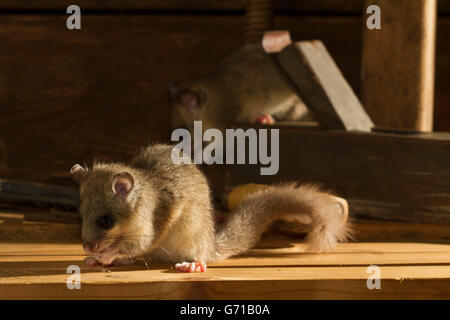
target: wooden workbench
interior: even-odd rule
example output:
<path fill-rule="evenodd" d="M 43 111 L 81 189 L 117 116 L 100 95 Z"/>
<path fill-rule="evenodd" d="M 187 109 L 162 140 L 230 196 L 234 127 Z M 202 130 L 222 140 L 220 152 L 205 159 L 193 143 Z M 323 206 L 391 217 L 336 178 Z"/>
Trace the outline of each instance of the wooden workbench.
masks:
<path fill-rule="evenodd" d="M 245 255 L 210 265 L 205 274 L 183 274 L 174 272 L 169 265 L 149 263 L 148 268 L 142 259 L 135 266 L 106 268 L 85 266 L 83 260 L 85 256 L 78 242 L 76 228 L 64 225 L 24 222 L 14 216 L 10 220 L 0 221 L 0 272 L 0 299 L 114 299 L 118 298 L 139 299 L 393 299 L 427 299 L 450 298 L 450 244 L 380 242 L 366 242 L 342 244 L 335 253 L 321 254 L 305 253 L 300 239 L 272 234 L 264 238 L 257 247 Z M 67 290 L 66 282 L 69 275 L 65 272 L 70 265 L 78 265 L 81 269 L 81 290 Z M 374 264 L 380 267 L 381 289 L 368 290 L 366 282 L 368 278 L 367 267 Z"/>

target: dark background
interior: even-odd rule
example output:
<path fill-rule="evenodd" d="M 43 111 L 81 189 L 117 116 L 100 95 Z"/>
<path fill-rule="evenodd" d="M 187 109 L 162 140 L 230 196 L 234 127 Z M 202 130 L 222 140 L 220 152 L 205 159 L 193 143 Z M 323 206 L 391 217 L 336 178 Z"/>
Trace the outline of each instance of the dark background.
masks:
<path fill-rule="evenodd" d="M 236 0 L 229 1 L 137 0 L 90 1 L 86 0 L 72 1 L 49 0 L 35 1 L 1 0 L 0 5 L 0 177 L 61 183 L 68 183 L 68 171 L 75 162 L 89 162 L 95 159 L 126 160 L 141 146 L 151 141 L 163 141 L 169 138 L 169 105 L 167 97 L 167 84 L 172 81 L 192 78 L 210 71 L 226 55 L 244 42 L 245 14 L 243 2 Z M 325 44 L 355 91 L 359 94 L 363 0 L 277 0 L 275 4 L 275 28 L 290 30 L 294 40 L 321 39 Z M 437 27 L 435 113 L 435 130 L 450 132 L 450 0 L 439 0 L 439 15 Z M 81 7 L 81 30 L 67 30 L 66 25 L 66 7 L 75 3 Z"/>

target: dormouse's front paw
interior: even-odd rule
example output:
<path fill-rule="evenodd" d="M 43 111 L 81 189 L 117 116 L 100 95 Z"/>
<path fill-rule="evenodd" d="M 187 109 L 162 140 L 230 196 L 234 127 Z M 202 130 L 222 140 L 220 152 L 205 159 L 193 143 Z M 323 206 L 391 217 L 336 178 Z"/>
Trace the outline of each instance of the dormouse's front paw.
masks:
<path fill-rule="evenodd" d="M 181 262 L 183 263 L 178 263 L 175 265 L 175 269 L 180 272 L 188 273 L 199 272 L 205 272 L 206 270 L 206 263 L 202 262 Z"/>

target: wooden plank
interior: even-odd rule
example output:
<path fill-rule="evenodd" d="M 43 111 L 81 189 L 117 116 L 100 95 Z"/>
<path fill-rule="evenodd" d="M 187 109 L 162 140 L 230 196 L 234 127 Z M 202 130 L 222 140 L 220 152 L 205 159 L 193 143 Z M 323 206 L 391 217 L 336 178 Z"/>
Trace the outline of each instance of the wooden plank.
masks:
<path fill-rule="evenodd" d="M 3 177 L 18 179 L 71 184 L 68 178 L 68 171 L 73 164 L 101 160 L 127 160 L 141 147 L 152 141 L 166 140 L 169 135 L 169 126 L 167 88 L 169 82 L 191 78 L 207 72 L 231 50 L 243 43 L 242 32 L 244 27 L 242 17 L 174 16 L 87 16 L 83 18 L 83 29 L 79 32 L 69 32 L 65 26 L 65 15 L 2 15 L 0 33 L 0 129 L 0 172 Z"/>
<path fill-rule="evenodd" d="M 374 264 L 382 266 L 389 265 L 427 265 L 450 264 L 450 250 L 448 245 L 434 244 L 410 243 L 395 244 L 389 243 L 349 243 L 341 244 L 336 252 L 323 254 L 306 253 L 304 245 L 297 239 L 283 239 L 274 244 L 271 237 L 267 237 L 256 248 L 243 255 L 211 264 L 212 268 L 229 267 L 254 267 L 311 266 L 366 266 Z M 82 260 L 85 255 L 80 244 L 51 244 L 41 243 L 37 244 L 29 243 L 3 243 L 0 258 L 0 263 L 11 262 L 18 262 L 17 267 L 22 262 L 41 262 L 48 261 L 49 256 L 51 261 L 63 261 L 69 257 Z M 139 260 L 135 269 L 139 269 L 145 265 L 143 260 Z M 157 263 L 158 267 L 165 266 Z"/>
<path fill-rule="evenodd" d="M 26 221 L 39 221 L 60 222 L 73 224 L 78 222 L 79 218 L 78 214 L 79 198 L 79 192 L 78 188 L 72 187 L 66 187 L 39 183 L 0 179 L 0 207 L 25 208 L 38 209 L 36 210 L 27 210 L 24 216 Z"/>
<path fill-rule="evenodd" d="M 445 243 L 450 244 L 450 225 L 397 222 L 379 221 L 359 219 L 356 223 L 355 230 L 356 232 L 355 237 L 358 241 L 367 242 L 365 241 L 410 242 L 417 241 L 421 242 L 440 243 Z"/>
<path fill-rule="evenodd" d="M 354 92 L 341 73 L 324 45 L 321 41 L 307 41 L 297 42 L 288 46 L 277 55 L 277 60 L 285 74 L 287 75 L 295 86 L 299 94 L 307 105 L 324 125 L 330 129 L 356 130 L 363 131 L 371 131 L 373 124 Z"/>
<path fill-rule="evenodd" d="M 70 33 L 65 28 L 65 15 L 6 15 L 1 16 L 0 40 L 0 149 L 0 173 L 1 177 L 71 185 L 67 171 L 76 162 L 89 162 L 95 158 L 99 160 L 126 160 L 141 146 L 149 142 L 168 139 L 169 118 L 166 84 L 172 81 L 193 78 L 210 71 L 226 54 L 243 43 L 244 17 L 170 16 L 148 16 L 90 15 L 83 18 L 83 31 Z M 361 39 L 361 19 L 357 17 L 303 17 L 275 16 L 275 28 L 291 30 L 293 40 L 310 39 L 322 39 L 354 91 L 359 92 L 360 61 Z M 450 43 L 446 40 L 450 35 L 450 19 L 441 17 L 438 26 L 436 85 L 436 129 L 450 131 L 449 101 L 450 71 L 449 59 Z M 139 35 L 130 39 L 130 34 Z"/>
<path fill-rule="evenodd" d="M 20 231 L 17 223 L 5 225 L 0 220 L 0 234 L 2 239 L 6 239 L 1 230 L 8 230 L 12 233 L 20 235 L 14 243 L 0 243 L 0 299 L 73 299 L 124 298 L 139 299 L 143 298 L 164 299 L 298 299 L 302 298 L 343 299 L 386 299 L 390 298 L 421 299 L 445 298 L 449 296 L 450 245 L 411 243 L 353 243 L 341 244 L 336 252 L 328 254 L 318 254 L 304 253 L 304 244 L 297 239 L 268 235 L 257 246 L 246 254 L 210 265 L 206 274 L 189 275 L 170 272 L 170 265 L 152 262 L 148 270 L 143 260 L 138 260 L 137 265 L 111 268 L 85 267 L 83 260 L 85 255 L 79 242 L 77 230 L 67 225 L 30 223 Z M 378 264 L 381 269 L 382 291 L 368 290 L 365 283 L 368 276 L 366 269 L 370 264 Z M 65 270 L 72 264 L 81 266 L 82 290 L 67 290 L 65 285 L 68 275 Z M 52 235 L 59 236 L 52 240 Z"/>
<path fill-rule="evenodd" d="M 311 17 L 307 16 L 303 17 L 292 16 L 276 15 L 274 21 L 274 28 L 277 30 L 289 30 L 293 41 L 297 41 L 319 39 L 323 42 L 335 61 L 339 69 L 342 70 L 343 75 L 348 81 L 355 92 L 358 93 L 360 86 L 360 63 L 355 63 L 355 61 L 360 61 L 362 33 L 361 26 L 361 17 Z"/>
<path fill-rule="evenodd" d="M 163 264 L 152 264 L 148 270 L 143 261 L 134 266 L 108 268 L 88 267 L 83 265 L 80 245 L 58 244 L 0 244 L 0 298 L 13 299 L 54 299 L 100 298 L 207 299 L 337 299 L 390 299 L 394 298 L 415 299 L 425 299 L 448 298 L 450 294 L 450 264 L 432 265 L 437 261 L 443 261 L 442 257 L 450 258 L 449 246 L 441 245 L 405 244 L 405 248 L 413 251 L 417 257 L 424 251 L 427 256 L 425 265 L 409 265 L 412 260 L 403 260 L 404 265 L 395 266 L 387 265 L 380 265 L 382 290 L 368 290 L 366 284 L 368 276 L 367 265 L 330 266 L 324 261 L 332 257 L 325 254 L 307 254 L 299 255 L 295 259 L 287 257 L 285 252 L 269 251 L 260 250 L 262 255 L 253 255 L 257 259 L 243 263 L 243 258 L 234 258 L 211 265 L 205 274 L 185 274 L 167 271 L 168 266 Z M 333 260 L 344 261 L 356 260 L 358 255 L 369 257 L 364 262 L 372 263 L 386 255 L 391 257 L 400 255 L 384 253 L 400 246 L 396 244 L 374 244 L 356 243 L 341 246 L 343 253 L 337 253 Z M 66 285 L 67 276 L 66 269 L 71 264 L 79 265 L 81 269 L 81 290 L 67 290 Z M 440 252 L 442 256 L 437 255 L 433 261 L 433 251 Z M 310 262 L 304 265 L 298 264 L 302 260 Z M 323 265 L 315 265 L 321 258 Z M 378 248 L 379 252 L 373 252 L 373 247 Z M 349 256 L 346 250 L 355 252 Z M 293 265 L 282 263 L 289 260 Z M 256 249 L 249 254 L 255 254 Z"/>
<path fill-rule="evenodd" d="M 46 209 L 55 209 L 65 211 L 75 211 L 78 209 L 79 197 L 79 190 L 74 187 L 66 187 L 37 183 L 0 179 L 0 203 L 6 203 L 16 205 L 20 205 Z"/>
<path fill-rule="evenodd" d="M 436 20 L 436 0 L 386 1 L 377 1 L 366 1 L 367 5 L 378 5 L 381 10 L 381 30 L 371 30 L 363 25 L 362 78 L 362 88 L 361 95 L 363 104 L 377 126 L 407 129 L 421 131 L 433 131 L 433 114 Z"/>
<path fill-rule="evenodd" d="M 81 243 L 81 229 L 80 224 L 69 224 L 51 223 L 33 222 L 23 221 L 23 215 L 19 220 L 19 216 L 15 213 L 10 215 L 14 217 L 5 219 L 3 212 L 0 216 L 0 238 L 3 243 L 13 243 L 17 245 L 21 243 L 35 243 L 33 245 L 45 243 L 74 243 L 78 245 Z"/>
<path fill-rule="evenodd" d="M 294 280 L 278 279 L 270 281 L 259 280 L 209 281 L 186 281 L 172 282 L 166 281 L 134 283 L 107 283 L 99 285 L 94 285 L 89 282 L 82 286 L 82 290 L 68 290 L 63 282 L 66 278 L 60 277 L 57 284 L 38 283 L 31 285 L 5 284 L 0 289 L 0 296 L 4 299 L 131 299 L 193 299 L 197 300 L 212 299 L 235 300 L 256 300 L 263 299 L 284 300 L 341 299 L 381 299 L 449 299 L 448 289 L 450 282 L 446 279 L 409 279 L 401 281 L 395 278 L 399 272 L 400 267 L 396 267 L 397 274 L 391 270 L 392 266 L 389 270 L 391 277 L 382 280 L 383 286 L 381 290 L 368 290 L 365 281 L 360 279 L 354 280 Z M 323 270 L 325 272 L 334 272 L 340 268 Z M 257 273 L 268 271 L 261 268 Z M 88 279 L 93 276 L 89 273 L 86 278 Z"/>
<path fill-rule="evenodd" d="M 435 243 L 443 243 L 450 244 L 450 225 L 438 224 L 431 224 L 404 222 L 363 219 L 359 218 L 353 218 L 352 222 L 354 234 L 354 238 L 358 241 L 365 242 L 377 241 L 384 242 L 411 242 L 413 241 Z M 287 235 L 297 237 L 303 237 L 305 233 L 309 231 L 310 227 L 301 223 L 278 221 L 271 226 L 270 231 L 276 234 L 283 235 Z"/>
<path fill-rule="evenodd" d="M 244 21 L 242 17 L 172 16 L 88 16 L 83 19 L 83 32 L 67 33 L 64 16 L 40 15 L 3 15 L 0 33 L 0 61 L 4 61 L 0 68 L 0 110 L 0 171 L 3 177 L 18 179 L 70 184 L 67 171 L 76 162 L 89 162 L 93 159 L 126 160 L 141 146 L 151 141 L 165 140 L 168 136 L 168 106 L 166 85 L 173 80 L 184 80 L 201 75 L 211 70 L 228 53 L 243 42 Z M 358 23 L 357 18 L 347 25 L 347 19 L 334 19 L 330 21 L 318 18 L 305 18 L 301 20 L 281 16 L 275 20 L 276 26 L 292 26 L 295 37 L 317 36 L 321 34 L 340 65 L 351 73 L 354 85 L 359 85 L 357 67 L 349 60 L 339 44 L 343 37 L 332 37 L 332 30 L 337 29 L 351 31 Z M 357 35 L 349 37 L 350 42 L 357 41 Z M 140 35 L 130 39 L 129 33 Z M 359 57 L 356 51 L 353 57 Z"/>
<path fill-rule="evenodd" d="M 360 17 L 329 17 L 325 18 L 321 17 L 303 17 L 299 20 L 297 16 L 275 16 L 275 28 L 281 30 L 290 30 L 293 41 L 303 40 L 318 39 L 323 41 L 333 57 L 344 76 L 358 95 L 360 97 L 361 54 L 362 46 L 361 42 L 362 38 L 362 21 Z M 446 40 L 450 37 L 450 18 L 446 16 L 438 19 L 436 41 L 435 96 L 434 129 L 437 131 L 450 131 L 450 92 L 448 89 L 450 86 L 450 65 L 448 62 L 450 59 L 450 42 Z M 439 1 L 440 5 L 446 2 Z"/>
<path fill-rule="evenodd" d="M 435 91 L 434 127 L 436 131 L 450 131 L 450 91 L 447 89 L 450 88 L 450 41 L 446 41 L 450 36 L 450 17 L 438 19 L 436 39 L 436 46 Z"/>
<path fill-rule="evenodd" d="M 78 0 L 77 3 L 81 8 L 90 10 L 94 9 L 98 10 L 127 9 L 181 11 L 206 11 L 210 12 L 219 11 L 240 12 L 244 10 L 245 5 L 245 1 L 241 0 L 212 1 L 204 0 L 184 1 L 186 0 L 111 0 L 107 1 L 97 0 Z M 360 14 L 363 9 L 363 2 L 359 0 L 293 0 L 289 1 L 281 0 L 274 0 L 274 6 L 276 11 L 290 13 L 322 13 L 345 14 Z M 58 9 L 65 8 L 74 3 L 68 0 L 29 0 L 25 2 L 16 0 L 3 0 L 0 4 L 0 9 Z M 438 3 L 439 12 L 444 14 L 450 12 L 450 0 L 439 0 Z"/>
<path fill-rule="evenodd" d="M 345 257 L 350 254 L 364 253 L 373 254 L 373 259 L 383 259 L 382 255 L 390 254 L 395 255 L 401 254 L 410 255 L 427 253 L 432 254 L 450 254 L 450 246 L 446 244 L 407 242 L 356 242 L 352 243 L 340 243 L 335 253 L 318 254 L 312 253 L 306 255 L 308 259 L 321 259 L 328 260 L 327 255 L 339 254 Z M 52 242 L 49 238 L 47 242 L 37 243 L 33 241 L 19 242 L 4 242 L 0 243 L 1 250 L 0 257 L 6 259 L 17 256 L 17 260 L 22 257 L 31 261 L 42 261 L 37 259 L 46 259 L 46 257 L 69 256 L 75 256 L 81 259 L 85 255 L 81 243 L 63 242 Z M 268 235 L 261 240 L 254 249 L 252 249 L 245 255 L 228 259 L 231 261 L 238 261 L 243 257 L 260 256 L 267 252 L 267 259 L 272 259 L 272 254 L 280 255 L 304 253 L 305 248 L 302 240 L 297 239 L 290 237 L 274 235 Z M 353 263 L 348 263 L 344 257 L 339 263 L 351 265 L 358 265 L 357 261 Z M 218 267 L 230 263 L 226 260 L 213 264 Z M 52 228 L 56 224 L 47 224 Z M 310 266 L 316 263 L 309 263 Z"/>
<path fill-rule="evenodd" d="M 16 208 L 16 210 L 1 208 L 0 215 L 0 238 L 2 242 L 15 243 L 33 242 L 41 243 L 45 242 L 72 243 L 80 243 L 80 225 L 78 219 L 69 225 L 67 218 L 64 219 L 65 224 L 48 222 L 43 223 L 42 219 L 38 222 L 23 221 L 25 217 L 29 220 L 34 211 L 27 208 L 22 209 Z M 450 225 L 414 223 L 390 221 L 370 220 L 352 218 L 353 222 L 354 236 L 355 240 L 363 242 L 407 242 L 450 243 Z M 264 238 L 260 248 L 268 248 L 266 238 L 270 238 L 271 243 L 274 243 L 274 238 L 279 237 L 286 238 L 287 235 L 289 240 L 283 239 L 282 245 L 286 245 L 287 241 L 303 239 L 306 225 L 289 222 L 280 221 L 273 224 L 268 234 Z M 403 250 L 406 250 L 404 245 L 400 244 Z"/>
<path fill-rule="evenodd" d="M 189 276 L 171 275 L 165 271 L 153 272 L 148 270 L 110 274 L 106 273 L 89 273 L 83 274 L 81 290 L 68 290 L 66 286 L 67 274 L 63 274 L 66 269 L 62 266 L 55 270 L 48 271 L 58 273 L 58 276 L 31 276 L 23 277 L 23 283 L 15 283 L 9 278 L 3 278 L 0 288 L 0 298 L 5 299 L 228 299 L 232 300 L 251 299 L 272 299 L 277 300 L 310 299 L 449 299 L 448 266 L 414 267 L 385 267 L 381 278 L 382 288 L 378 290 L 368 290 L 366 283 L 367 276 L 366 267 L 353 267 L 345 268 L 346 274 L 342 275 L 343 267 L 320 267 L 322 277 L 331 274 L 340 275 L 343 279 L 294 279 L 300 273 L 317 276 L 316 268 L 256 268 L 251 270 L 253 277 L 247 277 L 249 270 L 245 268 L 226 268 L 220 269 L 210 268 L 208 276 L 200 275 Z M 436 278 L 426 279 L 419 277 L 426 272 L 435 275 Z M 100 283 L 96 282 L 100 277 L 105 280 Z M 185 278 L 180 281 L 173 279 L 176 277 Z M 357 275 L 350 279 L 348 274 Z M 234 276 L 239 272 L 242 276 Z"/>
<path fill-rule="evenodd" d="M 432 223 L 441 223 L 450 224 L 450 134 L 401 135 L 378 133 L 350 133 L 334 131 L 306 131 L 293 128 L 280 129 L 279 146 L 279 170 L 276 176 L 260 176 L 260 165 L 240 165 L 228 166 L 227 178 L 230 186 L 248 183 L 270 183 L 295 180 L 320 183 L 326 188 L 331 188 L 350 202 L 350 216 L 360 216 L 383 219 Z M 291 150 L 297 150 L 294 154 Z"/>
<path fill-rule="evenodd" d="M 224 12 L 243 11 L 245 7 L 243 0 L 210 1 L 204 0 L 193 0 L 189 1 L 181 0 L 110 0 L 106 1 L 98 0 L 80 0 L 76 3 L 82 10 L 143 10 L 166 11 L 185 11 L 189 12 L 196 11 L 217 11 Z M 65 8 L 74 3 L 68 0 L 33 0 L 23 1 L 11 0 L 5 0 L 0 3 L 0 8 L 4 9 L 51 10 L 57 10 L 61 9 L 65 14 Z"/>

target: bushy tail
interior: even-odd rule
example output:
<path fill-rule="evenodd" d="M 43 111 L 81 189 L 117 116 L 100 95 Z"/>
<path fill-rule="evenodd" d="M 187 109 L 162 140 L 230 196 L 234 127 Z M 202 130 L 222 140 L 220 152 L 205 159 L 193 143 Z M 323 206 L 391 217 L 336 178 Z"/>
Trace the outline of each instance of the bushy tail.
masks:
<path fill-rule="evenodd" d="M 336 247 L 337 242 L 344 241 L 349 237 L 349 224 L 347 223 L 348 205 L 346 200 L 319 190 L 315 185 L 298 185 L 292 184 L 270 186 L 247 196 L 241 204 L 229 216 L 217 232 L 216 239 L 216 245 L 218 254 L 217 259 L 223 259 L 246 251 L 253 247 L 270 224 L 276 220 L 283 219 L 297 219 L 302 221 L 309 220 L 310 224 L 310 231 L 307 235 L 306 240 L 309 251 L 319 252 L 330 251 Z"/>

